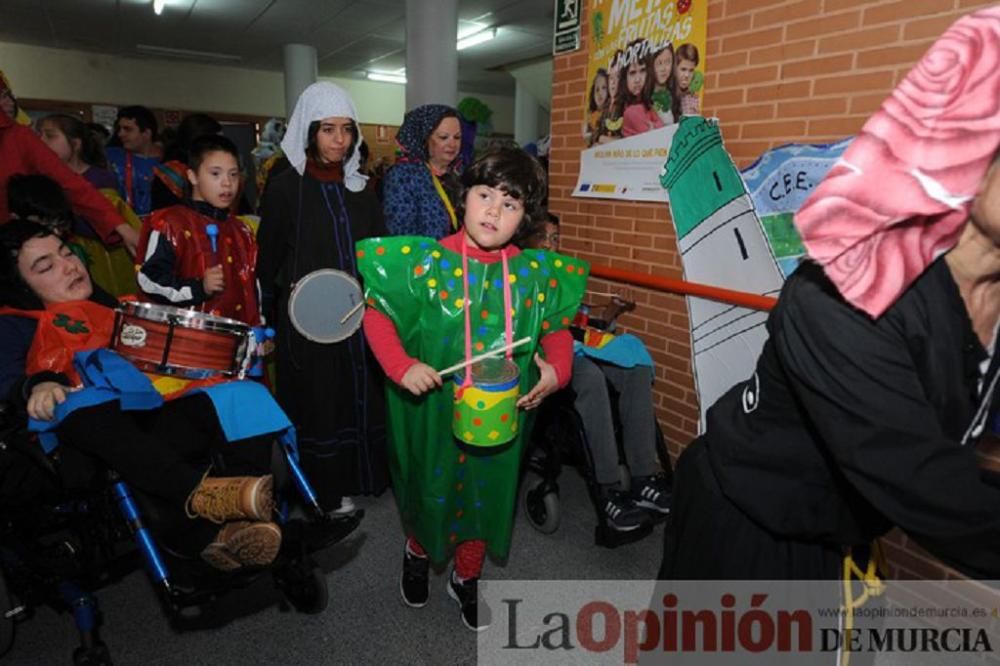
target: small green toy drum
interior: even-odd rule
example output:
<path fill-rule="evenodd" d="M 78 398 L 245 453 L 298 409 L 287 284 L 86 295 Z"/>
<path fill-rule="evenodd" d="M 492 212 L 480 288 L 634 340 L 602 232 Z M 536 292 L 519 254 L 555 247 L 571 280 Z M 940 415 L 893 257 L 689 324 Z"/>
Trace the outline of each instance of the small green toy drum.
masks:
<path fill-rule="evenodd" d="M 461 386 L 464 380 L 464 371 L 455 374 L 455 392 L 453 433 L 455 437 L 466 444 L 482 447 L 495 447 L 506 443 L 515 438 L 518 431 L 518 410 L 516 405 L 519 395 L 519 368 L 511 361 L 502 357 L 484 359 L 471 366 L 473 385 L 462 391 Z"/>

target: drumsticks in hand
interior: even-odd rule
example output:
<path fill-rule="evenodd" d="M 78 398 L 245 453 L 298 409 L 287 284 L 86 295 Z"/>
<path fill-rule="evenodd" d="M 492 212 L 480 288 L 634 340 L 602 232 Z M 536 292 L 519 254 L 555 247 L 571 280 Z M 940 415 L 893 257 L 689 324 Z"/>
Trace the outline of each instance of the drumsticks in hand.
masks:
<path fill-rule="evenodd" d="M 532 337 L 525 337 L 503 347 L 471 358 L 467 360 L 449 367 L 442 370 L 438 371 L 438 376 L 443 377 L 467 366 L 475 363 L 481 360 L 501 354 L 520 346 L 529 343 Z"/>
<path fill-rule="evenodd" d="M 362 300 L 353 307 L 341 318 L 339 323 L 342 325 L 344 324 L 365 305 L 365 301 Z"/>
<path fill-rule="evenodd" d="M 224 279 L 222 265 L 214 265 L 211 267 L 205 267 L 203 279 L 202 283 L 205 293 L 210 297 L 216 293 L 224 292 Z M 217 224 L 207 224 L 205 230 L 209 238 L 212 250 L 212 262 L 217 261 L 217 238 L 219 230 Z"/>
<path fill-rule="evenodd" d="M 209 237 L 213 255 L 217 254 L 217 245 L 218 227 L 215 223 L 211 223 L 205 226 L 206 233 Z"/>

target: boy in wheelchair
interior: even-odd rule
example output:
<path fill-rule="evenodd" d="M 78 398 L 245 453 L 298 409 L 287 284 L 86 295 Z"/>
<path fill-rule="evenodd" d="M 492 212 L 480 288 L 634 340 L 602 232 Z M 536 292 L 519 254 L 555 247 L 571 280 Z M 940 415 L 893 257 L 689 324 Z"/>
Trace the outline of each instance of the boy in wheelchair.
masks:
<path fill-rule="evenodd" d="M 107 650 L 96 638 L 95 602 L 89 591 L 117 577 L 112 571 L 135 566 L 128 552 L 141 554 L 172 619 L 185 625 L 195 618 L 186 609 L 202 608 L 226 590 L 246 584 L 266 566 L 286 600 L 301 613 L 320 613 L 327 605 L 326 577 L 311 554 L 346 537 L 357 527 L 364 512 L 330 517 L 321 511 L 312 487 L 297 465 L 290 422 L 261 384 L 248 381 L 218 382 L 164 401 L 151 382 L 123 357 L 105 349 L 112 337 L 115 300 L 93 287 L 82 263 L 54 233 L 32 221 L 16 220 L 0 226 L 0 417 L 0 561 L 0 656 L 11 644 L 10 623 L 40 602 L 51 601 L 72 610 L 82 643 L 73 658 L 78 663 L 111 663 Z M 288 481 L 304 499 L 305 516 L 290 518 L 275 511 L 275 495 Z M 8 606 L 7 580 L 23 606 Z M 122 553 L 121 545 L 131 531 L 137 548 Z M 40 434 L 36 440 L 24 428 L 26 416 Z M 58 450 L 48 438 L 58 434 Z"/>
<path fill-rule="evenodd" d="M 619 532 L 631 532 L 670 512 L 669 466 L 664 457 L 665 475 L 657 472 L 658 430 L 652 400 L 652 361 L 641 342 L 633 336 L 612 336 L 617 316 L 636 307 L 629 291 L 613 296 L 598 318 L 589 316 L 589 309 L 582 307 L 571 329 L 577 344 L 572 377 L 573 407 L 580 420 L 596 485 L 596 502 L 603 519 L 610 529 Z M 550 214 L 544 229 L 528 240 L 531 247 L 559 251 L 559 233 L 558 218 Z M 629 478 L 621 478 L 616 422 L 620 426 L 622 450 Z M 617 396 L 617 403 L 613 402 L 609 386 Z"/>
<path fill-rule="evenodd" d="M 269 565 L 279 553 L 283 531 L 274 521 L 274 478 L 271 473 L 274 441 L 290 424 L 264 388 L 253 382 L 192 382 L 205 391 L 175 392 L 165 403 L 146 378 L 122 357 L 103 349 L 110 341 L 115 301 L 93 286 L 84 265 L 53 232 L 33 222 L 17 220 L 0 226 L 0 356 L 0 390 L 31 420 L 35 430 L 55 432 L 61 446 L 87 453 L 117 472 L 150 510 L 153 533 L 172 550 L 183 555 L 197 555 L 215 569 L 226 571 Z M 311 489 L 290 458 L 276 469 L 287 470 L 309 501 Z"/>

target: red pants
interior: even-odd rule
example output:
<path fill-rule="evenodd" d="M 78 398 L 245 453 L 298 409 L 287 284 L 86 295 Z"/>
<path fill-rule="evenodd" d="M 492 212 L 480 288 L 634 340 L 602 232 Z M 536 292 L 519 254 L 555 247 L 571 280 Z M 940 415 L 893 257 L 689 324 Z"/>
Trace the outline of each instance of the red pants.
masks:
<path fill-rule="evenodd" d="M 480 577 L 485 557 L 486 543 L 482 540 L 468 540 L 458 544 L 455 554 L 455 571 L 458 578 L 464 580 Z M 426 557 L 426 553 L 413 536 L 408 538 L 407 545 L 410 551 L 417 556 Z"/>

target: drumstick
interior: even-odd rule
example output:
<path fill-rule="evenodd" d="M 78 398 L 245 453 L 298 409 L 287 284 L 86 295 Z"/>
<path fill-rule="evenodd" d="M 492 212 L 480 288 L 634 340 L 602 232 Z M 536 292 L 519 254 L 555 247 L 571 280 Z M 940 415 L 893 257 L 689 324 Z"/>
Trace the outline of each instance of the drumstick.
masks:
<path fill-rule="evenodd" d="M 596 297 L 606 297 L 610 298 L 614 301 L 627 305 L 635 306 L 635 301 L 630 301 L 625 298 L 619 293 L 603 292 L 595 292 L 590 295 Z"/>
<path fill-rule="evenodd" d="M 633 301 L 629 301 L 625 298 L 620 293 L 606 292 L 591 292 L 590 295 L 596 297 L 602 297 L 615 298 L 620 300 L 624 302 L 635 302 Z"/>
<path fill-rule="evenodd" d="M 218 226 L 213 223 L 209 223 L 205 229 L 207 234 L 210 240 L 213 255 L 217 254 L 217 246 Z"/>
<path fill-rule="evenodd" d="M 356 313 L 366 304 L 363 300 L 358 303 L 338 322 L 342 325 Z"/>
<path fill-rule="evenodd" d="M 443 378 L 444 376 L 484 359 L 504 353 L 515 348 L 531 341 L 531 336 L 523 338 L 503 347 L 477 356 L 439 371 L 438 375 Z"/>
<path fill-rule="evenodd" d="M 205 226 L 206 233 L 210 241 L 212 252 L 212 261 L 214 266 L 217 259 L 217 247 L 218 225 L 211 223 Z M 203 278 L 208 269 L 203 255 L 201 256 L 202 262 Z M 203 301 L 200 306 L 200 311 L 205 312 L 205 309 L 207 301 Z"/>

